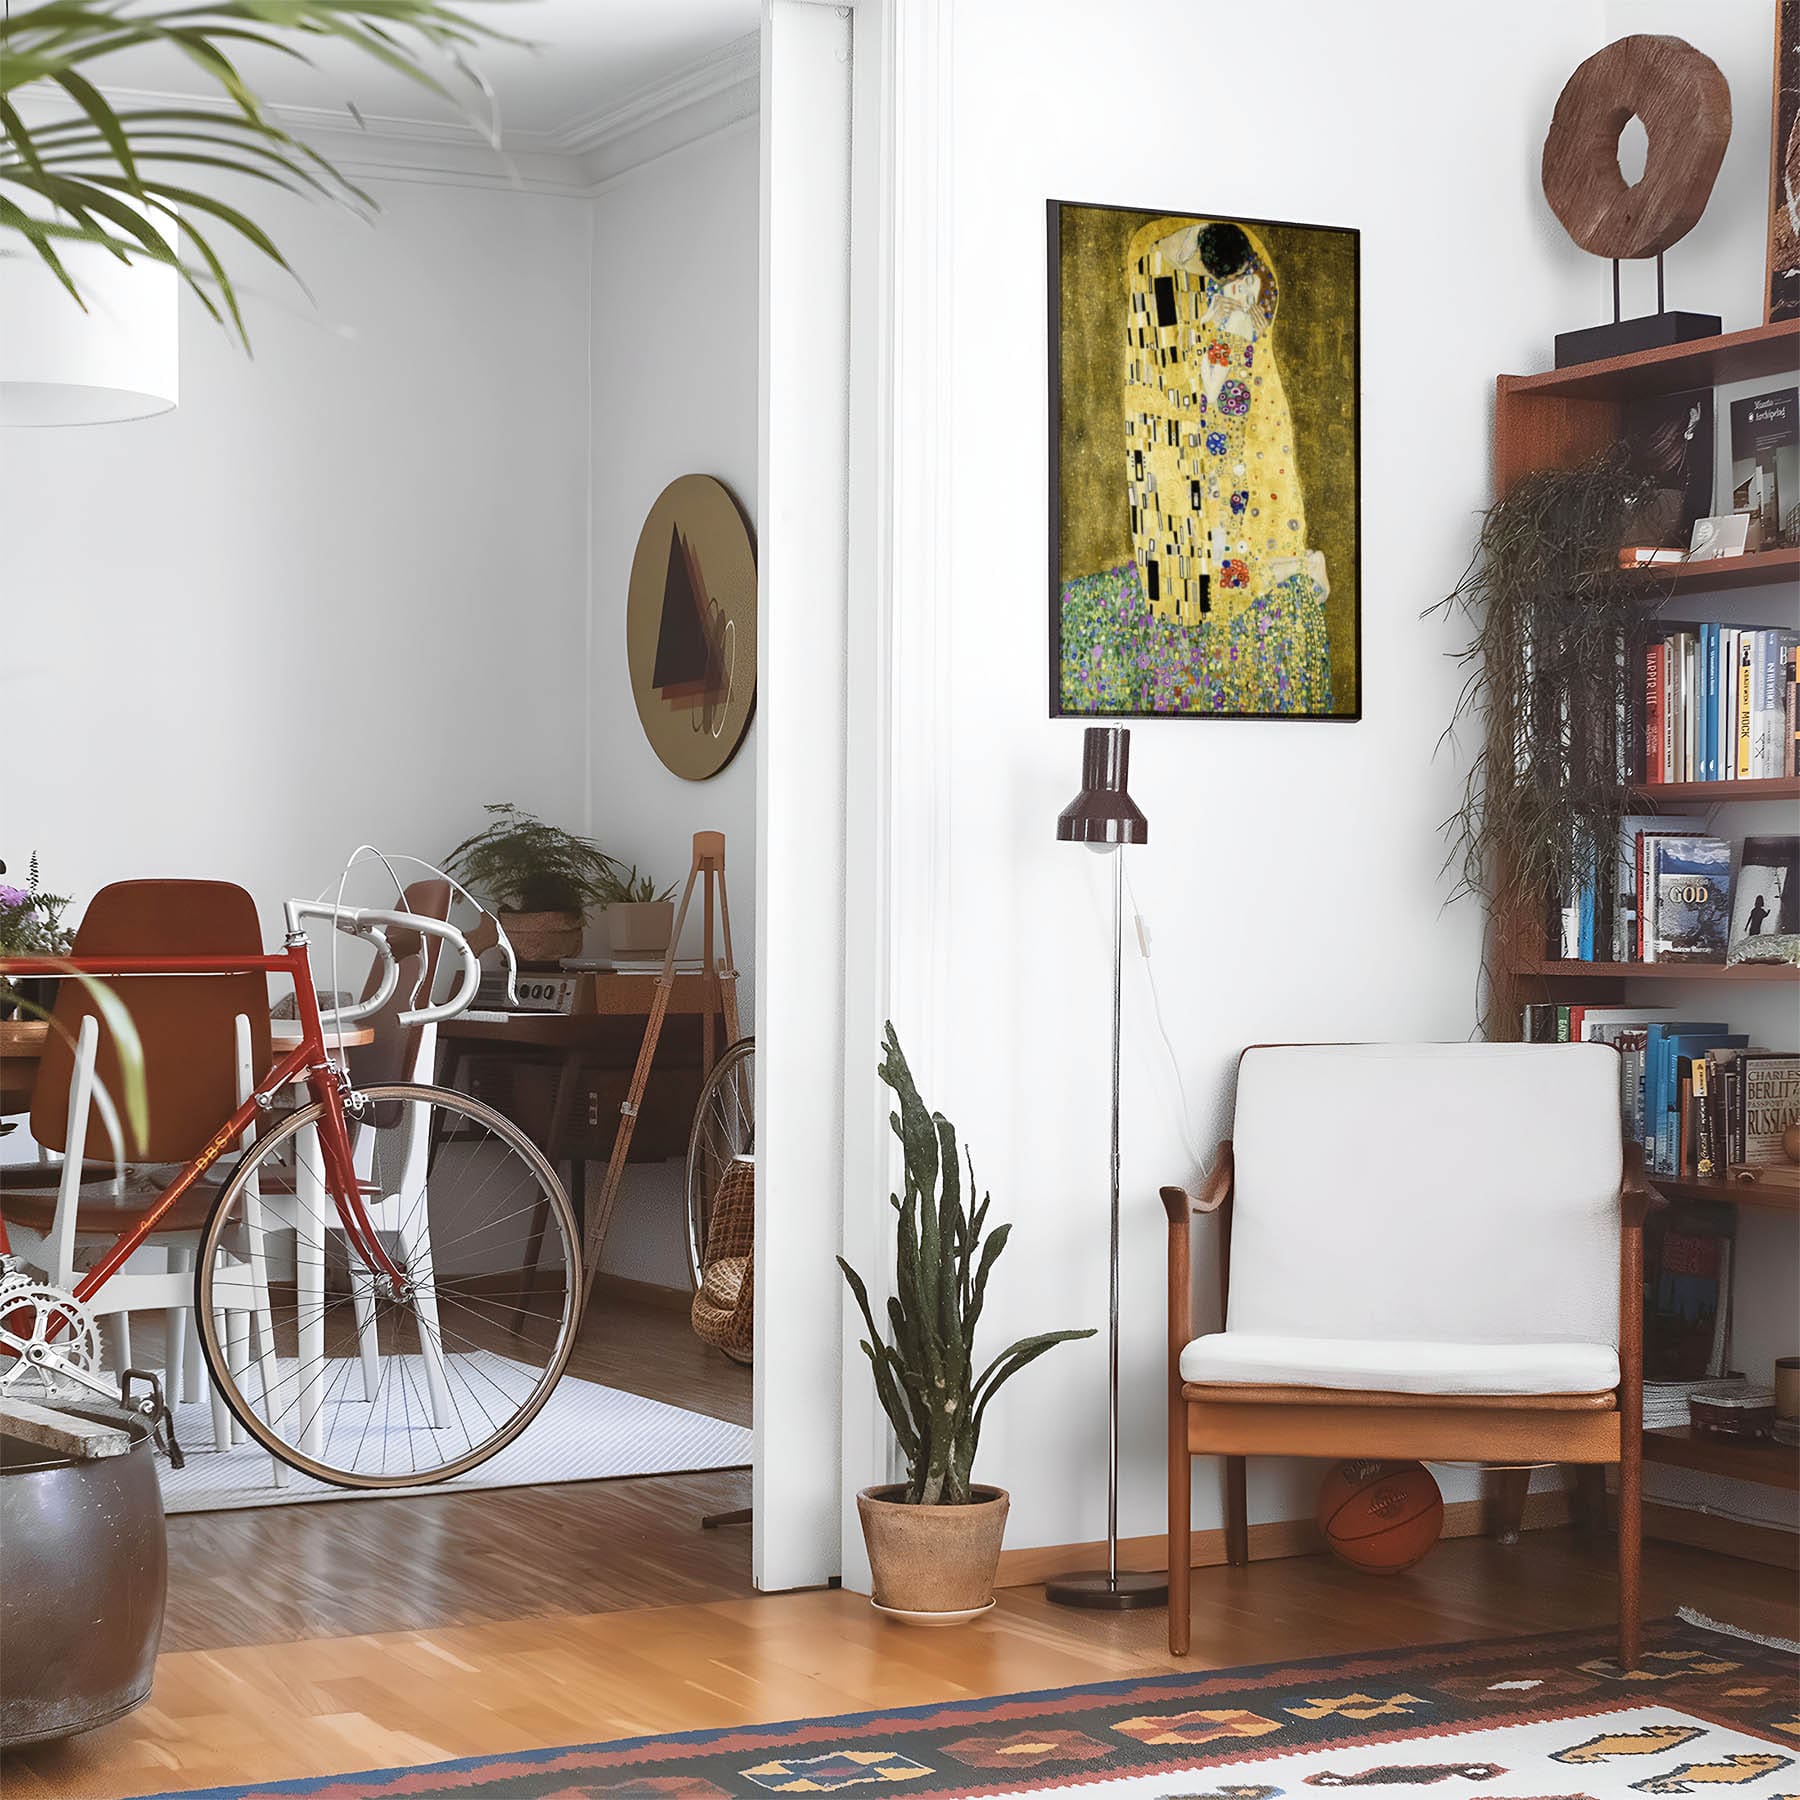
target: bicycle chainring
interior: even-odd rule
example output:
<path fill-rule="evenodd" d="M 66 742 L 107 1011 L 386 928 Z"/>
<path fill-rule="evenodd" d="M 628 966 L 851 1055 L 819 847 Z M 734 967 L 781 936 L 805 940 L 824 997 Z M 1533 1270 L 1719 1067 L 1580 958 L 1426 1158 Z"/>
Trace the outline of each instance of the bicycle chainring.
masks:
<path fill-rule="evenodd" d="M 53 1395 L 63 1391 L 58 1378 L 60 1370 L 80 1371 L 90 1375 L 100 1366 L 100 1345 L 97 1325 L 89 1309 L 66 1290 L 16 1273 L 0 1281 L 0 1391 L 14 1398 L 28 1398 L 34 1393 Z M 49 1345 L 54 1360 L 41 1362 L 29 1358 L 32 1345 Z"/>

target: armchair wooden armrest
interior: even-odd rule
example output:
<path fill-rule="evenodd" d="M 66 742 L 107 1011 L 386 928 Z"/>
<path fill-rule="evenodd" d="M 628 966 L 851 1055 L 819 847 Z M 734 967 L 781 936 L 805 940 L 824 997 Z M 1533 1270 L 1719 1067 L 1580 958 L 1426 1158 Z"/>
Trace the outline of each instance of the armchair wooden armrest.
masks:
<path fill-rule="evenodd" d="M 1213 1166 L 1198 1196 L 1193 1196 L 1180 1186 L 1164 1186 L 1160 1191 L 1170 1225 L 1183 1224 L 1193 1213 L 1205 1214 L 1217 1212 L 1230 1196 L 1234 1170 L 1232 1140 L 1222 1140 L 1217 1149 Z"/>
<path fill-rule="evenodd" d="M 1207 1214 L 1224 1212 L 1227 1228 L 1234 1169 L 1232 1141 L 1224 1139 L 1218 1147 L 1212 1167 L 1197 1197 L 1180 1186 L 1165 1186 L 1160 1190 L 1169 1224 L 1168 1267 L 1168 1323 L 1172 1390 L 1179 1391 L 1179 1355 L 1193 1335 L 1192 1324 L 1190 1219 L 1196 1213 Z M 1221 1282 L 1223 1287 L 1227 1247 L 1221 1243 Z"/>

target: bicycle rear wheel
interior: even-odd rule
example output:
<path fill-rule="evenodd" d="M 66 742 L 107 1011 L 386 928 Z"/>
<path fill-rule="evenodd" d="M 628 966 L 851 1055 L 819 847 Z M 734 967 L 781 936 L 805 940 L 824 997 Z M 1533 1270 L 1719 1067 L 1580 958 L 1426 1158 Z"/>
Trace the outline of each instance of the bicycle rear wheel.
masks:
<path fill-rule="evenodd" d="M 704 1260 L 713 1204 L 723 1174 L 734 1158 L 751 1154 L 754 1149 L 755 1039 L 742 1037 L 727 1048 L 713 1068 L 701 1090 L 690 1131 L 686 1170 L 687 1225 L 691 1283 L 698 1292 L 704 1276 Z"/>
<path fill-rule="evenodd" d="M 399 1285 L 368 1266 L 350 1241 L 328 1192 L 316 1128 L 322 1108 L 305 1106 L 257 1139 L 236 1166 L 209 1215 L 197 1258 L 197 1315 L 206 1363 L 235 1415 L 262 1445 L 293 1468 L 332 1484 L 359 1489 L 400 1487 L 449 1479 L 482 1463 L 518 1436 L 547 1400 L 568 1361 L 580 1315 L 580 1230 L 550 1164 L 516 1126 L 484 1104 L 443 1088 L 384 1083 L 361 1090 L 345 1102 L 363 1204 L 383 1250 L 403 1274 Z"/>

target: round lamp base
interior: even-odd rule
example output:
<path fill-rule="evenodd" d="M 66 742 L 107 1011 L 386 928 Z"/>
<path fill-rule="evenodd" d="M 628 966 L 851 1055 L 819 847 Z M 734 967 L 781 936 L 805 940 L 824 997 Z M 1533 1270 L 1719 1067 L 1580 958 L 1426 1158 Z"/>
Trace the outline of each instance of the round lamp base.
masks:
<path fill-rule="evenodd" d="M 1168 1577 L 1162 1572 L 1121 1571 L 1111 1578 L 1105 1570 L 1079 1572 L 1053 1579 L 1045 1584 L 1046 1598 L 1059 1605 L 1092 1610 L 1135 1610 L 1166 1605 L 1168 1600 Z"/>

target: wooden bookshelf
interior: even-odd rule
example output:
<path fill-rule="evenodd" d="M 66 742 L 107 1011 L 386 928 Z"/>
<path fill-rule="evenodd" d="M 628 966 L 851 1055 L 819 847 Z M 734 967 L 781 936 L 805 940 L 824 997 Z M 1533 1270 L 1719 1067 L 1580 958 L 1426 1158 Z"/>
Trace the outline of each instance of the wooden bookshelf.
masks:
<path fill-rule="evenodd" d="M 1717 781 L 1637 784 L 1630 790 L 1634 798 L 1647 802 L 1665 801 L 1680 804 L 1800 800 L 1800 777 L 1776 777 Z"/>
<path fill-rule="evenodd" d="M 1647 597 L 1667 594 L 1733 590 L 1750 587 L 1800 583 L 1800 547 L 1783 547 L 1775 549 L 1688 563 L 1667 563 L 1629 571 L 1643 584 Z"/>
<path fill-rule="evenodd" d="M 1694 1433 L 1689 1426 L 1644 1431 L 1642 1440 L 1644 1460 L 1800 1492 L 1800 1449 L 1767 1440 L 1743 1440 Z"/>
<path fill-rule="evenodd" d="M 1789 320 L 1748 330 L 1534 375 L 1497 377 L 1495 427 L 1495 486 L 1502 494 L 1524 475 L 1543 467 L 1573 468 L 1619 439 L 1621 402 L 1629 398 L 1743 380 L 1791 377 L 1800 355 L 1800 320 Z M 1703 586 L 1699 570 L 1717 571 L 1721 564 L 1694 565 L 1690 585 Z"/>
<path fill-rule="evenodd" d="M 1617 962 L 1543 959 L 1539 961 L 1515 961 L 1509 971 L 1514 977 L 1532 979 L 1558 979 L 1611 982 L 1646 980 L 1773 983 L 1788 984 L 1800 983 L 1800 968 L 1789 964 L 1769 963 L 1728 965 L 1708 962 Z"/>
<path fill-rule="evenodd" d="M 1493 470 L 1497 495 L 1539 469 L 1575 468 L 1620 440 L 1625 401 L 1740 381 L 1792 381 L 1800 359 L 1800 319 L 1534 375 L 1500 375 L 1496 381 Z M 1751 984 L 1750 993 L 1793 994 L 1800 985 L 1800 969 L 1781 964 L 1614 963 L 1560 960 L 1544 954 L 1542 912 L 1526 904 L 1520 916 L 1490 920 L 1493 1011 L 1501 1032 L 1516 1031 L 1525 1003 L 1592 1001 L 1615 1005 L 1634 993 L 1647 1000 L 1668 983 Z M 1800 589 L 1800 550 L 1785 548 L 1696 563 L 1654 565 L 1633 575 L 1647 610 L 1672 594 L 1745 595 L 1765 611 L 1770 596 Z M 1800 1492 L 1800 1450 L 1768 1442 L 1697 1436 L 1686 1426 L 1643 1433 L 1645 1461 Z M 1633 789 L 1632 806 L 1647 812 L 1800 800 L 1800 779 L 1646 784 Z M 1650 1177 L 1650 1185 L 1667 1199 L 1717 1202 L 1800 1222 L 1800 1191 L 1784 1185 Z M 1655 1535 L 1687 1535 L 1704 1515 L 1652 1503 L 1646 1507 L 1646 1530 Z M 1720 1547 L 1757 1555 L 1737 1541 Z M 1709 1000 L 1728 1018 L 1726 998 Z M 1673 1522 L 1665 1529 L 1656 1523 L 1660 1512 Z"/>
<path fill-rule="evenodd" d="M 1800 1218 L 1800 1190 L 1791 1185 L 1722 1179 L 1703 1179 L 1650 1174 L 1646 1178 L 1650 1186 L 1666 1199 L 1714 1202 L 1775 1212 Z"/>
<path fill-rule="evenodd" d="M 1800 358 L 1800 318 L 1527 376 L 1500 376 L 1503 393 L 1587 400 L 1612 400 L 1769 377 L 1791 377 Z"/>

